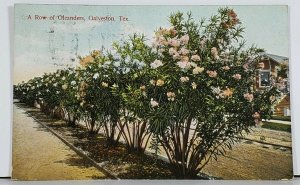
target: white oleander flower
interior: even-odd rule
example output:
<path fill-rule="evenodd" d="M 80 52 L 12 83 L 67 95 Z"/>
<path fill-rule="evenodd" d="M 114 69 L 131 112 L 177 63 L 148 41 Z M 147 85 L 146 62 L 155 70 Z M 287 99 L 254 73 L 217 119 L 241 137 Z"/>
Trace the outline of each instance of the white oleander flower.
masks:
<path fill-rule="evenodd" d="M 200 61 L 201 59 L 199 55 L 192 55 L 191 60 L 194 61 Z"/>
<path fill-rule="evenodd" d="M 182 69 L 190 69 L 191 67 L 191 63 L 189 61 L 183 60 L 178 62 L 177 61 L 177 66 Z"/>
<path fill-rule="evenodd" d="M 152 98 L 151 99 L 150 103 L 153 108 L 156 107 L 160 106 L 159 105 L 159 103 Z"/>
<path fill-rule="evenodd" d="M 196 89 L 197 87 L 197 85 L 194 81 L 191 85 L 193 89 Z"/>
<path fill-rule="evenodd" d="M 154 80 L 150 80 L 150 84 L 153 85 L 157 84 L 156 83 L 156 81 Z"/>
<path fill-rule="evenodd" d="M 65 84 L 63 86 L 62 84 L 62 89 L 65 90 L 69 87 L 67 86 L 69 85 Z"/>
<path fill-rule="evenodd" d="M 179 52 L 180 54 L 185 56 L 189 54 L 190 51 L 189 50 L 185 48 L 181 48 Z"/>
<path fill-rule="evenodd" d="M 155 69 L 163 65 L 163 63 L 159 60 L 156 59 L 156 60 L 151 63 L 150 66 L 151 68 Z"/>
<path fill-rule="evenodd" d="M 176 96 L 174 92 L 168 92 L 166 93 L 169 101 L 174 101 Z"/>
<path fill-rule="evenodd" d="M 240 80 L 241 79 L 241 75 L 239 74 L 233 74 L 235 75 L 231 76 L 237 80 Z"/>
<path fill-rule="evenodd" d="M 188 44 L 189 40 L 189 35 L 187 34 L 183 36 L 180 38 L 181 43 L 184 44 Z"/>
<path fill-rule="evenodd" d="M 93 76 L 93 79 L 97 79 L 99 77 L 99 73 L 95 73 Z"/>
<path fill-rule="evenodd" d="M 188 82 L 189 81 L 189 77 L 185 76 L 186 77 L 182 77 L 181 76 L 180 81 L 184 83 L 184 82 Z"/>

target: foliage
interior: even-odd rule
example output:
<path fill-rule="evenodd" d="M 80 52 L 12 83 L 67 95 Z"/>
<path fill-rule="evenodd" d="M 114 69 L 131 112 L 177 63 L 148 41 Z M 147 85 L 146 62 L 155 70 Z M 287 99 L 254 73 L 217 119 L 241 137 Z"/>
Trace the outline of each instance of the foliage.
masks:
<path fill-rule="evenodd" d="M 260 127 L 273 130 L 283 131 L 291 133 L 291 125 L 282 124 L 274 122 L 263 122 L 263 125 Z"/>
<path fill-rule="evenodd" d="M 286 121 L 291 121 L 291 116 L 280 116 L 272 115 L 271 119 L 279 120 Z"/>

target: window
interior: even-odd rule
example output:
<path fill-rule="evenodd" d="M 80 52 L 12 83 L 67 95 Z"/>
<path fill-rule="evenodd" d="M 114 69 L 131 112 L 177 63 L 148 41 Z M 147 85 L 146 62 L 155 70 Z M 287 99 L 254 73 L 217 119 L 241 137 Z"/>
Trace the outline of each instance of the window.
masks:
<path fill-rule="evenodd" d="M 270 72 L 268 71 L 261 71 L 260 74 L 260 85 L 261 87 L 265 87 L 270 86 Z"/>

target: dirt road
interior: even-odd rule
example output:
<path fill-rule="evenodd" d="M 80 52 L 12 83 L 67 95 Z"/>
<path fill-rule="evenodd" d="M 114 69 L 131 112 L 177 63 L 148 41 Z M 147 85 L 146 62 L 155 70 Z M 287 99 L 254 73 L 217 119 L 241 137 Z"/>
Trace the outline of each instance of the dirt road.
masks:
<path fill-rule="evenodd" d="M 237 179 L 241 180 L 246 179 L 269 179 L 267 180 L 276 179 L 281 179 L 292 178 L 292 155 L 290 150 L 283 151 L 277 148 L 273 148 L 272 146 L 268 146 L 255 143 L 249 144 L 245 143 L 241 143 L 234 146 L 232 150 L 227 152 L 226 156 L 218 157 L 218 161 L 212 160 L 205 168 L 203 172 L 210 175 L 224 179 Z"/>
<path fill-rule="evenodd" d="M 64 180 L 87 179 L 101 179 L 105 178 L 105 175 L 95 168 L 69 148 L 56 137 L 42 127 L 30 117 L 27 116 L 23 110 L 18 108 L 14 104 L 14 122 L 13 127 L 14 131 L 13 140 L 13 171 L 12 175 L 13 179 L 28 180 L 52 180 L 54 179 L 59 180 L 66 179 Z"/>

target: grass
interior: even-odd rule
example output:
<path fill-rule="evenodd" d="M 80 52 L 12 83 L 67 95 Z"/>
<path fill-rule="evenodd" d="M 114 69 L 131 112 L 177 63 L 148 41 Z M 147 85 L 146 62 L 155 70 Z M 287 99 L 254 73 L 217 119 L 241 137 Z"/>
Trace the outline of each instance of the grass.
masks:
<path fill-rule="evenodd" d="M 272 119 L 286 121 L 291 121 L 291 116 L 277 116 L 273 115 L 272 118 Z"/>
<path fill-rule="evenodd" d="M 289 125 L 283 124 L 272 122 L 263 122 L 262 128 L 264 128 L 274 130 L 282 131 L 291 133 L 291 126 Z"/>

